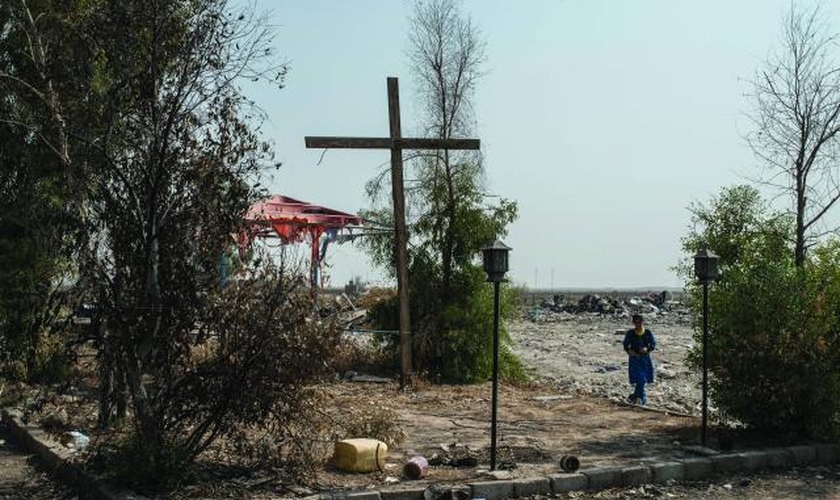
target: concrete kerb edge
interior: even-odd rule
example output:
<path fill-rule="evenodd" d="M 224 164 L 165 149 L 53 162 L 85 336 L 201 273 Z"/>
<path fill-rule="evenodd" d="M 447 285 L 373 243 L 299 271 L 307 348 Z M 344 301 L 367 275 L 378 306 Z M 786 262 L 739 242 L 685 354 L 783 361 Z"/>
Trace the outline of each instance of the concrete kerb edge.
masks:
<path fill-rule="evenodd" d="M 717 455 L 713 457 L 701 457 L 656 461 L 645 465 L 613 466 L 598 467 L 568 474 L 563 473 L 553 474 L 545 478 L 532 478 L 492 481 L 481 481 L 469 483 L 474 497 L 496 500 L 520 497 L 526 488 L 522 488 L 523 483 L 540 482 L 541 487 L 548 481 L 554 494 L 576 491 L 597 491 L 613 487 L 660 483 L 670 480 L 683 481 L 707 479 L 719 473 L 793 467 L 799 464 L 820 462 L 827 463 L 832 460 L 840 462 L 840 446 L 830 445 L 807 445 L 799 446 L 753 450 Z M 381 498 L 391 500 L 414 500 L 422 496 L 416 489 L 404 497 L 395 490 L 383 490 Z"/>
<path fill-rule="evenodd" d="M 641 465 L 634 465 L 621 468 L 621 485 L 625 487 L 632 487 L 645 484 L 649 484 L 653 482 L 653 471 L 649 466 Z"/>
<path fill-rule="evenodd" d="M 571 474 L 557 474 L 545 477 L 520 478 L 507 481 L 480 481 L 468 483 L 474 497 L 481 496 L 489 500 L 498 500 L 526 495 L 533 489 L 544 490 L 548 487 L 554 493 L 589 490 L 593 491 L 630 483 L 636 484 L 641 474 L 651 483 L 672 479 L 694 480 L 708 477 L 716 473 L 722 460 L 707 458 L 691 458 L 666 461 L 657 461 L 644 466 L 600 467 Z M 81 493 L 97 500 L 149 500 L 148 498 L 104 481 L 94 479 L 79 466 L 70 462 L 40 437 L 44 433 L 40 429 L 28 427 L 6 409 L 2 409 L 0 416 L 10 438 L 23 449 L 35 455 L 39 462 L 61 479 L 76 487 Z M 759 468 L 779 468 L 818 462 L 824 464 L 840 461 L 840 446 L 818 444 L 749 451 L 728 455 L 734 458 L 725 465 L 738 466 L 731 470 L 724 466 L 720 472 L 732 472 L 743 469 L 752 470 Z M 338 497 L 350 500 L 421 500 L 424 487 L 398 490 L 364 490 L 345 492 L 329 492 L 316 495 L 323 499 L 334 499 Z"/>
<path fill-rule="evenodd" d="M 19 418 L 3 408 L 0 412 L 0 418 L 9 436 L 21 449 L 34 455 L 41 464 L 60 480 L 72 486 L 85 497 L 93 498 L 97 500 L 149 500 L 143 496 L 116 486 L 106 481 L 97 480 L 85 472 L 83 468 L 71 462 L 42 438 L 44 434 L 42 430 L 24 425 Z"/>
<path fill-rule="evenodd" d="M 550 478 L 546 477 L 533 477 L 529 478 L 522 478 L 513 480 L 514 486 L 514 496 L 518 498 L 521 497 L 528 497 L 538 495 L 546 496 L 552 492 L 552 482 Z"/>

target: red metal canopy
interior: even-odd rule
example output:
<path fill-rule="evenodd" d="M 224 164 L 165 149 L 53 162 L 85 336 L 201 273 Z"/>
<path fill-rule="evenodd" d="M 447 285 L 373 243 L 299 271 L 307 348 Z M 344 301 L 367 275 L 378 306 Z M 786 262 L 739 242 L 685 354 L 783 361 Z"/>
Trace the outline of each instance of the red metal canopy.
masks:
<path fill-rule="evenodd" d="M 325 233 L 334 238 L 340 230 L 362 229 L 363 219 L 356 215 L 309 203 L 281 195 L 272 195 L 271 197 L 256 203 L 248 210 L 245 219 L 248 224 L 247 234 L 240 235 L 239 242 L 241 247 L 247 246 L 255 237 L 269 238 L 278 237 L 283 244 L 298 243 L 308 240 L 311 244 L 311 282 L 314 289 L 318 282 L 318 272 L 321 260 L 320 239 Z"/>

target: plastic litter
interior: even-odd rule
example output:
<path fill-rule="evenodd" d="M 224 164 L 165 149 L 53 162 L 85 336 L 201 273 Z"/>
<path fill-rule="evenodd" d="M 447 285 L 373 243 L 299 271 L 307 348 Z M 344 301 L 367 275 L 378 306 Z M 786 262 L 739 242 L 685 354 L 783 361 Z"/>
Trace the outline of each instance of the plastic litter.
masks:
<path fill-rule="evenodd" d="M 90 438 L 82 433 L 77 431 L 70 431 L 63 434 L 61 440 L 64 446 L 80 451 L 84 449 L 88 446 L 90 442 Z"/>

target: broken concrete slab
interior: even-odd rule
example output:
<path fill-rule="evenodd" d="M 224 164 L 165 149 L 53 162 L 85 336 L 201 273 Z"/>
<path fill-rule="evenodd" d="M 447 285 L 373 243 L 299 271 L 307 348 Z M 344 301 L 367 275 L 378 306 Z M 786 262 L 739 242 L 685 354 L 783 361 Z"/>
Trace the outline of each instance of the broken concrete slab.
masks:
<path fill-rule="evenodd" d="M 768 453 L 764 451 L 746 451 L 740 453 L 744 458 L 743 469 L 751 471 L 767 468 L 768 464 Z"/>
<path fill-rule="evenodd" d="M 741 470 L 744 466 L 745 462 L 745 458 L 741 455 L 737 453 L 729 453 L 725 454 L 721 454 L 710 457 L 711 460 L 714 466 L 714 471 L 721 473 L 727 473 Z"/>
<path fill-rule="evenodd" d="M 828 464 L 836 462 L 840 459 L 840 445 L 828 444 L 818 444 L 816 447 L 816 463 L 821 464 Z"/>
<path fill-rule="evenodd" d="M 684 466 L 684 480 L 694 481 L 704 479 L 710 477 L 714 472 L 714 466 L 712 460 L 708 458 L 688 458 L 684 459 L 680 459 Z"/>
<path fill-rule="evenodd" d="M 790 450 L 783 448 L 778 448 L 774 449 L 770 449 L 761 451 L 765 454 L 766 460 L 766 467 L 771 468 L 785 468 L 789 467 L 795 463 L 795 458 L 793 454 Z"/>
<path fill-rule="evenodd" d="M 814 463 L 817 457 L 816 448 L 813 446 L 802 445 L 800 446 L 792 446 L 785 448 L 791 452 L 794 458 L 794 463 L 798 465 L 806 465 Z"/>
<path fill-rule="evenodd" d="M 513 496 L 514 492 L 514 486 L 512 481 L 483 481 L 482 482 L 468 483 L 468 485 L 471 489 L 472 493 L 472 498 L 483 498 L 487 500 L 499 500 Z"/>
<path fill-rule="evenodd" d="M 380 496 L 381 500 L 423 500 L 423 494 L 426 488 L 424 487 L 420 487 L 414 488 L 388 490 L 380 490 Z"/>

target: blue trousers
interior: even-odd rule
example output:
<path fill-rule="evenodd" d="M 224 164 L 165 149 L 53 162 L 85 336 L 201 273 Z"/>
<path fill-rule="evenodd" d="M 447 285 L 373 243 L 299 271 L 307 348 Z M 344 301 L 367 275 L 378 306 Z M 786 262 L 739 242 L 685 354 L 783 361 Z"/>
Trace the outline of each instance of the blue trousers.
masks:
<path fill-rule="evenodd" d="M 635 387 L 634 395 L 639 404 L 646 405 L 647 401 L 646 396 L 646 382 L 643 380 L 636 382 Z"/>

